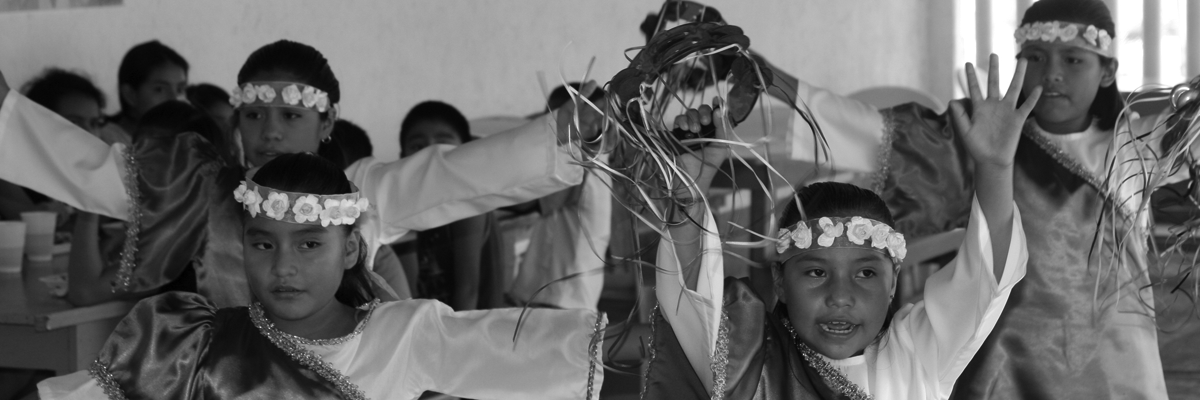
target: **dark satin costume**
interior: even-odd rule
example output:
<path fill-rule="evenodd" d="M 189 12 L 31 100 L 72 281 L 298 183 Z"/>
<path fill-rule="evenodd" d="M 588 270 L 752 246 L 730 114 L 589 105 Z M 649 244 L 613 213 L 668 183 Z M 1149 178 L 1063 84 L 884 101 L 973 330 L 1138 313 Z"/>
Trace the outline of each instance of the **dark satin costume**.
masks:
<path fill-rule="evenodd" d="M 725 367 L 726 386 L 723 399 L 785 400 L 838 400 L 847 398 L 832 391 L 824 382 L 816 370 L 801 357 L 789 333 L 780 321 L 788 313 L 782 303 L 771 313 L 766 312 L 765 305 L 754 293 L 747 283 L 734 278 L 726 278 L 723 310 L 728 319 L 722 323 L 737 329 L 728 329 L 728 361 Z M 642 399 L 709 399 L 707 391 L 691 367 L 670 325 L 657 309 L 653 316 L 653 334 L 649 364 L 647 368 Z"/>
<path fill-rule="evenodd" d="M 157 289 L 174 280 L 190 265 L 194 269 L 197 291 L 220 307 L 249 305 L 250 298 L 242 261 L 242 209 L 231 195 L 246 173 L 243 167 L 228 164 L 209 142 L 196 133 L 171 134 L 161 133 L 137 138 L 132 149 L 138 176 L 138 206 L 140 232 L 136 241 L 136 258 L 131 290 L 135 292 Z"/>
<path fill-rule="evenodd" d="M 341 399 L 335 386 L 311 370 L 304 367 L 262 335 L 249 316 L 247 307 L 217 309 L 210 301 L 196 294 L 174 292 L 143 299 L 117 327 L 101 350 L 92 370 L 92 375 L 113 399 L 116 391 L 130 399 Z"/>
<path fill-rule="evenodd" d="M 1133 399 L 1165 397 L 1152 305 L 1138 298 L 1150 299 L 1145 234 L 1137 230 L 1122 250 L 1115 247 L 1116 241 L 1129 233 L 1130 218 L 1106 201 L 1112 201 L 1067 157 L 1035 139 L 1037 134 L 1027 128 L 1018 145 L 1013 189 L 1027 235 L 1029 254 L 1027 276 L 1017 284 L 995 329 L 958 380 L 952 399 Z M 881 194 L 896 218 L 896 228 L 913 239 L 967 225 L 973 193 L 971 157 L 952 128 L 948 114 L 939 115 L 921 105 L 909 104 L 882 111 L 890 129 L 891 145 Z"/>

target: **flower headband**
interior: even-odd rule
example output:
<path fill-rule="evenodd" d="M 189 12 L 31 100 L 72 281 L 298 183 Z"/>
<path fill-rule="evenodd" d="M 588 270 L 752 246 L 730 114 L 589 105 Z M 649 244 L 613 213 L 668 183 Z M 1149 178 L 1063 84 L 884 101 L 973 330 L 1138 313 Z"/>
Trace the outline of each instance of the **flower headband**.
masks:
<path fill-rule="evenodd" d="M 1057 40 L 1110 58 L 1115 57 L 1112 39 L 1109 32 L 1091 25 L 1061 21 L 1049 21 L 1047 22 L 1038 22 L 1026 24 L 1017 29 L 1014 35 L 1019 45 L 1023 48 L 1026 43 L 1032 41 L 1053 42 Z"/>
<path fill-rule="evenodd" d="M 318 195 L 283 191 L 259 185 L 251 180 L 245 180 L 234 192 L 234 197 L 252 217 L 262 217 L 290 223 L 327 226 L 331 225 L 352 225 L 369 207 L 369 200 L 360 197 L 360 193 L 356 188 L 351 193 L 335 195 Z M 268 195 L 263 197 L 264 192 Z"/>
<path fill-rule="evenodd" d="M 338 104 L 331 104 L 328 94 L 324 91 L 315 87 L 300 83 L 288 82 L 248 82 L 241 88 L 234 88 L 230 95 L 230 104 L 235 108 L 248 105 L 306 108 L 321 113 L 331 110 L 336 114 L 338 110 Z"/>
<path fill-rule="evenodd" d="M 823 217 L 816 220 L 802 221 L 788 228 L 780 229 L 777 235 L 776 251 L 781 255 L 794 247 L 806 251 L 816 250 L 820 248 L 864 248 L 885 251 L 897 265 L 905 258 L 907 252 L 905 237 L 885 223 L 865 218 L 856 216 L 852 217 Z M 817 235 L 815 247 L 813 241 L 813 235 Z"/>

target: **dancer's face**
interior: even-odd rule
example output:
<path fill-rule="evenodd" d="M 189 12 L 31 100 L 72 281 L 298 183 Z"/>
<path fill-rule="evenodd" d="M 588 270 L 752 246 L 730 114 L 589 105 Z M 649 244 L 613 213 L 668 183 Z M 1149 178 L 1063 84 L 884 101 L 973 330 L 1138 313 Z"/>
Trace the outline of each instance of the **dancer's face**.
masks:
<path fill-rule="evenodd" d="M 881 252 L 859 248 L 827 248 L 805 252 L 786 260 L 782 268 L 781 284 L 790 319 L 800 340 L 823 355 L 835 359 L 844 359 L 860 353 L 873 342 L 883 326 L 895 288 L 895 273 L 892 260 Z"/>
<path fill-rule="evenodd" d="M 1086 129 L 1091 120 L 1090 109 L 1100 88 L 1111 85 L 1115 82 L 1116 60 L 1104 64 L 1098 54 L 1068 44 L 1053 42 L 1035 42 L 1022 50 L 1019 56 L 1029 60 L 1022 93 L 1027 96 L 1038 86 L 1043 86 L 1043 91 L 1033 112 L 1034 117 L 1042 128 L 1055 133 L 1077 132 Z"/>
<path fill-rule="evenodd" d="M 321 141 L 331 134 L 334 120 L 327 118 L 323 119 L 319 113 L 309 108 L 260 106 L 241 106 L 237 112 L 237 128 L 241 135 L 246 159 L 251 166 L 262 166 L 280 154 L 299 153 L 308 152 L 317 153 Z M 263 73 L 253 77 L 250 81 L 297 81 L 292 75 L 277 73 Z"/>
<path fill-rule="evenodd" d="M 357 262 L 359 248 L 358 235 L 341 226 L 326 227 L 271 220 L 266 218 L 248 218 L 245 225 L 243 239 L 246 273 L 252 293 L 260 301 L 269 317 L 284 330 L 290 325 L 328 321 L 339 311 L 339 304 L 334 296 L 341 283 L 343 274 Z"/>

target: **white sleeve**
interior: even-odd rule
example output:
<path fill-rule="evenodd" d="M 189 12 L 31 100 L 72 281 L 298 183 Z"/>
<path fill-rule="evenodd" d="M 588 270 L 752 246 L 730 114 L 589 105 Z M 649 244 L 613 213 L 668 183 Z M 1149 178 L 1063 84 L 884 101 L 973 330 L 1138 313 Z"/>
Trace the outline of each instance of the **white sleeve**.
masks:
<path fill-rule="evenodd" d="M 542 309 L 501 309 L 455 312 L 447 305 L 434 301 L 423 301 L 413 314 L 409 323 L 412 348 L 408 357 L 394 357 L 392 362 L 413 365 L 411 378 L 420 388 L 461 397 L 492 399 L 584 399 L 590 388 L 592 400 L 598 398 L 603 381 L 603 368 L 598 359 L 606 317 L 593 311 Z M 524 317 L 514 344 L 514 333 L 518 332 L 517 321 Z"/>
<path fill-rule="evenodd" d="M 655 293 L 659 303 L 659 310 L 669 323 L 694 370 L 708 392 L 712 390 L 712 373 L 710 367 L 722 313 L 724 281 L 722 247 L 716 224 L 710 212 L 706 211 L 704 216 L 706 231 L 702 233 L 703 243 L 696 290 L 687 289 L 680 265 L 669 231 L 664 231 L 664 237 L 658 247 Z"/>
<path fill-rule="evenodd" d="M 462 145 L 452 149 L 447 146 L 432 146 L 404 159 L 385 163 L 371 157 L 358 161 L 346 170 L 347 175 L 371 201 L 379 218 L 377 237 L 382 244 L 394 242 L 411 230 L 426 230 L 502 207 L 537 198 L 579 183 L 582 179 L 583 168 L 570 163 L 573 159 L 566 146 L 558 147 L 552 121 L 547 117 L 542 117 L 523 126 Z"/>
<path fill-rule="evenodd" d="M 1001 279 L 997 283 L 993 266 L 993 252 L 988 224 L 976 199 L 974 199 L 966 234 L 954 260 L 926 280 L 924 300 L 896 312 L 893 328 L 889 332 L 887 346 L 900 352 L 891 354 L 897 357 L 913 358 L 922 370 L 918 374 L 929 379 L 924 384 L 933 386 L 928 389 L 942 398 L 949 396 L 957 379 L 994 328 L 1015 285 L 1025 276 L 1028 253 L 1025 236 L 1019 210 L 1014 203 L 1013 225 L 1006 263 Z M 913 363 L 902 362 L 894 365 L 913 365 Z"/>
<path fill-rule="evenodd" d="M 33 102 L 14 91 L 10 91 L 0 107 L 0 178 L 31 189 L 81 210 L 123 220 L 128 219 L 129 199 L 123 180 L 125 175 L 124 146 L 119 144 L 110 147 L 99 139 L 49 110 Z"/>
<path fill-rule="evenodd" d="M 797 80 L 797 107 L 809 110 L 823 133 L 829 148 L 828 158 L 816 155 L 815 151 L 818 147 L 808 123 L 801 117 L 792 112 L 793 123 L 791 147 L 792 159 L 815 162 L 831 162 L 830 167 L 836 170 L 874 173 L 880 168 L 879 161 L 880 147 L 886 144 L 884 138 L 886 128 L 883 116 L 875 107 L 834 93 L 826 89 Z"/>
<path fill-rule="evenodd" d="M 89 374 L 87 370 L 82 370 L 70 374 L 51 378 L 42 381 L 37 384 L 39 398 L 43 400 L 104 399 L 108 398 L 103 389 Z"/>

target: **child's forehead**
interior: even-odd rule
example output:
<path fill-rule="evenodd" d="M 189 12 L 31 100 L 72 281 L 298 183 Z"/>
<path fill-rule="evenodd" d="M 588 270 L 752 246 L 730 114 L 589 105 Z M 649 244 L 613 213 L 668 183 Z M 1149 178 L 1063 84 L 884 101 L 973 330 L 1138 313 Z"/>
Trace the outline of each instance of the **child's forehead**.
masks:
<path fill-rule="evenodd" d="M 244 234 L 251 235 L 286 236 L 303 235 L 333 235 L 337 233 L 339 227 L 332 226 L 326 227 L 309 224 L 303 224 L 274 220 L 268 218 L 256 217 L 251 217 L 246 219 L 244 230 Z"/>
<path fill-rule="evenodd" d="M 883 250 L 858 247 L 832 247 L 800 250 L 793 252 L 788 252 L 781 255 L 781 260 L 784 267 L 800 264 L 816 264 L 832 266 L 844 266 L 848 267 L 864 263 L 879 262 L 891 263 L 891 259 Z"/>

